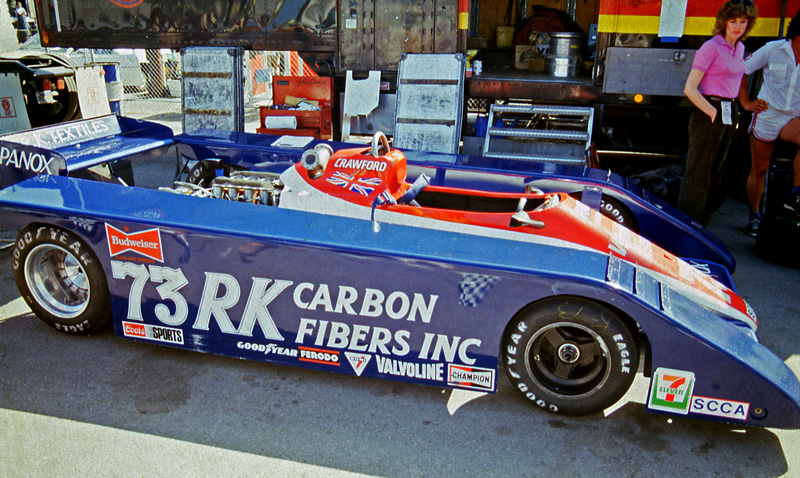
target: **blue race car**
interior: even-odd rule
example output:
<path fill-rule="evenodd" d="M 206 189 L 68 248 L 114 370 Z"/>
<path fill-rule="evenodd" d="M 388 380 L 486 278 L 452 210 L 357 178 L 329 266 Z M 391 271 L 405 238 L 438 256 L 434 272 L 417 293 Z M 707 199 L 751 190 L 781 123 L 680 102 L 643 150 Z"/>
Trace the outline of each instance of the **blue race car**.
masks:
<path fill-rule="evenodd" d="M 645 406 L 655 412 L 778 428 L 800 428 L 800 384 L 788 366 L 755 340 L 756 317 L 723 273 L 714 278 L 564 193 L 498 192 L 441 186 L 421 180 L 407 181 L 405 156 L 377 136 L 372 146 L 334 152 L 323 146 L 306 150 L 299 161 L 278 174 L 258 170 L 260 165 L 242 160 L 228 176 L 215 177 L 207 187 L 182 181 L 160 191 L 66 176 L 79 170 L 79 161 L 102 166 L 101 150 L 118 160 L 127 143 L 123 132 L 106 136 L 100 129 L 72 140 L 52 128 L 81 126 L 69 124 L 35 131 L 30 138 L 64 138 L 46 148 L 0 138 L 1 176 L 16 181 L 0 190 L 3 225 L 19 231 L 11 262 L 20 294 L 44 322 L 67 333 L 86 334 L 111 324 L 119 337 L 228 356 L 448 388 L 495 392 L 501 368 L 515 387 L 535 405 L 554 413 L 578 414 L 597 413 L 621 399 L 639 370 L 651 380 Z M 36 154 L 43 168 L 30 167 Z M 65 153 L 86 150 L 86 157 Z"/>

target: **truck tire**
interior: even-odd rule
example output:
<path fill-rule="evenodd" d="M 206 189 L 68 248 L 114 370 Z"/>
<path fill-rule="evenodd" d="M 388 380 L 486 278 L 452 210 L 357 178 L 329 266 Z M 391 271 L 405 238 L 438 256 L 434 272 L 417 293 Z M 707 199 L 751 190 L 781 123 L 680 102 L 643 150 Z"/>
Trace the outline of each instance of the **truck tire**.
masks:
<path fill-rule="evenodd" d="M 109 324 L 111 318 L 109 293 L 105 275 L 95 254 L 80 238 L 65 229 L 48 225 L 30 225 L 20 230 L 13 253 L 12 266 L 16 284 L 23 298 L 35 314 L 48 325 L 64 332 L 83 335 L 98 331 Z"/>
<path fill-rule="evenodd" d="M 501 353 L 508 376 L 515 388 L 536 405 L 551 412 L 575 415 L 583 415 L 601 412 L 619 400 L 629 388 L 637 372 L 639 356 L 634 338 L 624 321 L 614 312 L 601 304 L 578 297 L 557 297 L 536 303 L 519 312 L 506 329 Z"/>

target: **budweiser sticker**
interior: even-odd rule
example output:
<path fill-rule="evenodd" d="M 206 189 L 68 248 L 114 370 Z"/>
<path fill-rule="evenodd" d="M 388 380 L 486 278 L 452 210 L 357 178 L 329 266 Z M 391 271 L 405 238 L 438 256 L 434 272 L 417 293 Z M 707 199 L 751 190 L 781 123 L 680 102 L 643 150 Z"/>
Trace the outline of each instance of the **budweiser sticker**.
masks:
<path fill-rule="evenodd" d="M 161 245 L 160 233 L 160 229 L 152 229 L 128 234 L 106 223 L 106 232 L 108 241 L 110 256 L 112 257 L 130 251 L 158 261 L 163 263 L 163 257 Z"/>

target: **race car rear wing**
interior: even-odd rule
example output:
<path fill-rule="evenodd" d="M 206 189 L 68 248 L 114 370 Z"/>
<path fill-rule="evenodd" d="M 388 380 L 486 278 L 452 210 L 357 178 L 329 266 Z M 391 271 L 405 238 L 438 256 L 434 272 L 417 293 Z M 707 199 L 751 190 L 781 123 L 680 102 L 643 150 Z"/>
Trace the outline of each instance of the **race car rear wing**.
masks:
<path fill-rule="evenodd" d="M 172 129 L 160 124 L 112 115 L 101 117 L 81 120 L 0 136 L 0 188 L 4 188 L 40 174 L 61 175 L 122 159 L 145 155 L 161 154 L 174 143 Z"/>

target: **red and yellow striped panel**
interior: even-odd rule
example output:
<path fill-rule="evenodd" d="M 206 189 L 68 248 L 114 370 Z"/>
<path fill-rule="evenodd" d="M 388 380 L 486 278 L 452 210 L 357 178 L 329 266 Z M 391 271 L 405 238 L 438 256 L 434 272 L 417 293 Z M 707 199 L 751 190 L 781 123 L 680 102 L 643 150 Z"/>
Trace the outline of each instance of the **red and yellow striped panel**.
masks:
<path fill-rule="evenodd" d="M 469 26 L 469 0 L 459 0 L 459 5 L 458 30 L 467 30 Z"/>
<path fill-rule="evenodd" d="M 659 29 L 661 6 L 662 0 L 601 0 L 597 31 L 605 33 L 634 33 L 657 34 Z M 717 11 L 724 2 L 723 0 L 688 0 L 684 34 L 706 36 L 710 35 L 713 29 Z M 781 0 L 755 0 L 755 4 L 759 9 L 759 19 L 751 35 L 756 36 L 777 37 L 780 23 L 781 9 Z M 785 29 L 788 25 L 789 21 L 800 9 L 800 0 L 788 0 Z"/>

